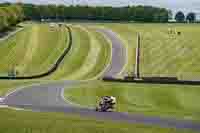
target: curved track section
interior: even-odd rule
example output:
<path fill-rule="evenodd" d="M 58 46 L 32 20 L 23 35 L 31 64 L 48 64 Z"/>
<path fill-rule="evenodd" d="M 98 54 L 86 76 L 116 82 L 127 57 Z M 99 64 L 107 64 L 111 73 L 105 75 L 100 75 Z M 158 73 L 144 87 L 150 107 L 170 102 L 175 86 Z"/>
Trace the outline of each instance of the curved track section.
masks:
<path fill-rule="evenodd" d="M 188 120 L 179 120 L 171 119 L 156 117 L 148 117 L 143 115 L 137 114 L 132 114 L 116 112 L 96 112 L 92 109 L 82 108 L 76 107 L 70 104 L 65 102 L 62 96 L 62 92 L 64 87 L 68 86 L 69 87 L 73 85 L 81 83 L 78 81 L 59 81 L 61 82 L 47 84 L 37 85 L 28 87 L 25 89 L 23 89 L 11 94 L 5 98 L 4 103 L 5 104 L 9 106 L 14 107 L 33 110 L 33 111 L 44 112 L 58 112 L 71 113 L 80 114 L 81 116 L 88 117 L 92 117 L 103 120 L 114 120 L 123 122 L 134 123 L 138 123 L 142 124 L 158 126 L 166 128 L 188 129 L 191 129 L 196 131 L 200 131 L 200 123 L 195 122 Z"/>
<path fill-rule="evenodd" d="M 62 81 L 58 81 L 58 82 L 47 84 L 36 85 L 24 88 L 21 89 L 15 92 L 10 94 L 3 100 L 2 104 L 8 105 L 8 106 L 26 109 L 30 109 L 34 111 L 54 112 L 58 112 L 73 113 L 79 114 L 85 117 L 92 117 L 104 120 L 113 120 L 126 122 L 133 123 L 137 123 L 157 126 L 173 128 L 182 129 L 190 129 L 200 131 L 200 123 L 195 122 L 188 120 L 179 120 L 163 118 L 155 117 L 149 117 L 141 115 L 115 112 L 111 112 L 107 113 L 103 112 L 95 112 L 94 110 L 85 108 L 76 107 L 69 103 L 66 103 L 62 95 L 63 90 L 64 87 L 68 87 L 79 84 L 81 81 Z M 118 40 L 116 40 L 116 36 L 110 31 L 104 30 L 100 32 L 105 34 L 112 42 L 112 46 L 114 50 L 113 53 L 112 62 L 109 67 L 105 74 L 107 76 L 115 76 L 118 72 L 122 70 L 124 63 L 124 61 L 121 62 L 119 59 L 126 60 L 123 58 L 126 58 L 124 53 L 120 53 L 125 50 L 121 50 L 123 44 Z M 88 81 L 82 81 L 83 83 Z"/>
<path fill-rule="evenodd" d="M 123 68 L 126 63 L 126 51 L 125 47 L 124 47 L 122 42 L 113 31 L 104 29 L 98 29 L 97 31 L 103 34 L 108 37 L 111 41 L 112 43 L 112 61 L 110 65 L 109 64 L 108 68 L 103 75 L 106 77 L 114 77 L 121 72 Z"/>

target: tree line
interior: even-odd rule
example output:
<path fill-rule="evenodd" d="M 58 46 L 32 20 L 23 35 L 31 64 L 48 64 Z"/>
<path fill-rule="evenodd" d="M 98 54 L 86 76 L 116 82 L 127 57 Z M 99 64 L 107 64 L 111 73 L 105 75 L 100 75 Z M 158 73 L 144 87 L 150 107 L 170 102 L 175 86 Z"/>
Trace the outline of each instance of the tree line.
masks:
<path fill-rule="evenodd" d="M 58 5 L 60 6 L 54 5 L 45 5 L 23 4 L 19 4 L 1 3 L 0 6 L 0 31 L 3 31 L 8 29 L 12 26 L 17 24 L 19 22 L 25 20 L 48 20 L 46 19 L 55 20 L 66 20 L 70 19 L 87 20 L 109 20 L 126 21 L 147 22 L 168 22 L 169 16 L 170 18 L 170 11 L 164 8 L 161 8 L 149 6 L 138 6 L 116 7 L 100 7 L 78 6 L 72 6 Z"/>
<path fill-rule="evenodd" d="M 0 7 L 0 32 L 6 30 L 15 25 L 21 21 L 23 21 L 24 17 L 24 13 L 22 7 L 18 5 L 11 5 L 5 4 L 1 4 Z"/>
<path fill-rule="evenodd" d="M 97 7 L 81 6 L 49 5 L 45 5 L 23 4 L 18 4 L 2 3 L 4 4 L 0 4 L 0 31 L 3 31 L 7 29 L 21 21 L 26 20 L 40 20 L 38 21 L 45 20 L 66 20 L 70 19 L 87 20 L 108 20 L 125 21 L 146 22 L 168 22 L 168 20 L 172 18 L 172 13 L 171 11 L 164 8 L 160 8 L 151 6 L 138 6 L 116 7 Z M 178 22 L 185 22 L 185 20 L 190 21 L 188 22 L 193 22 L 197 19 L 195 13 L 190 13 L 185 17 L 184 13 L 180 11 L 175 15 L 175 20 Z"/>
<path fill-rule="evenodd" d="M 52 19 L 57 19 L 62 20 L 69 19 L 90 20 L 115 20 L 124 21 L 155 22 L 167 22 L 169 17 L 169 12 L 171 12 L 164 8 L 160 8 L 149 6 L 137 6 L 117 7 L 99 7 L 79 6 L 70 6 L 58 5 L 60 6 L 52 5 L 42 5 L 24 4 L 23 7 L 25 18 L 31 20 Z"/>
<path fill-rule="evenodd" d="M 176 23 L 177 22 L 190 22 L 191 23 L 196 22 L 196 14 L 193 12 L 189 12 L 186 16 L 182 11 L 178 11 L 175 16 Z"/>

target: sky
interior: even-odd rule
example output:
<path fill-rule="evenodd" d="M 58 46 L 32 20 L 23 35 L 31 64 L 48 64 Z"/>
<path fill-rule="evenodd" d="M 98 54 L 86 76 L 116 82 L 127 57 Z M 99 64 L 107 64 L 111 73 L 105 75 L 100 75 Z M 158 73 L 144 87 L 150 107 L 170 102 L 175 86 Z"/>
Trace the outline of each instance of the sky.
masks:
<path fill-rule="evenodd" d="M 37 3 L 48 4 L 70 4 L 74 1 L 75 4 L 94 5 L 99 5 L 120 6 L 133 5 L 149 5 L 162 7 L 170 9 L 174 12 L 176 12 L 180 10 L 185 12 L 186 13 L 190 12 L 191 11 L 198 13 L 200 13 L 200 0 L 21 0 L 23 2 L 28 3 L 32 3 L 39 4 Z M 0 0 L 0 2 L 6 1 L 11 2 L 16 2 L 16 0 Z"/>

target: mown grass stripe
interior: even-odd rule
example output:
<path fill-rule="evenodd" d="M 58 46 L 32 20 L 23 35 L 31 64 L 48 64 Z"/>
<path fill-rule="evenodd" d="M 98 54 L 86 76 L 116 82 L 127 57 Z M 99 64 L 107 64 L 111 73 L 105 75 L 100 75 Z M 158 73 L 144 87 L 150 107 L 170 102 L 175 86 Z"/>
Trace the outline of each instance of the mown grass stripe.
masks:
<path fill-rule="evenodd" d="M 48 71 L 38 74 L 29 76 L 18 76 L 14 77 L 4 76 L 0 77 L 0 79 L 5 79 L 3 80 L 7 79 L 14 80 L 19 80 L 32 79 L 36 79 L 44 77 L 49 75 L 56 71 L 61 63 L 62 63 L 63 60 L 66 55 L 70 51 L 72 44 L 72 38 L 71 29 L 67 26 L 65 27 L 68 29 L 69 35 L 69 44 L 68 46 L 64 51 L 59 57 L 56 61 L 54 65 L 51 67 L 50 67 Z"/>

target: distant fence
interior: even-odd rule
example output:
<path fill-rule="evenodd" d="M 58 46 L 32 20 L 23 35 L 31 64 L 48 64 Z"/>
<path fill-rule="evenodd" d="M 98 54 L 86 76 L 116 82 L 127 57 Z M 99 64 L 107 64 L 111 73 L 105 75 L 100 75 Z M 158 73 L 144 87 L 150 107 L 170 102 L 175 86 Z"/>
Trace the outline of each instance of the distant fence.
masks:
<path fill-rule="evenodd" d="M 14 77 L 10 76 L 0 76 L 0 80 L 19 80 L 32 79 L 36 79 L 45 77 L 50 75 L 57 70 L 59 66 L 63 60 L 64 58 L 69 52 L 72 46 L 72 34 L 71 30 L 69 26 L 66 26 L 67 30 L 68 28 L 69 38 L 69 42 L 68 46 L 61 55 L 52 67 L 46 72 L 39 74 L 28 76 L 18 76 Z"/>

